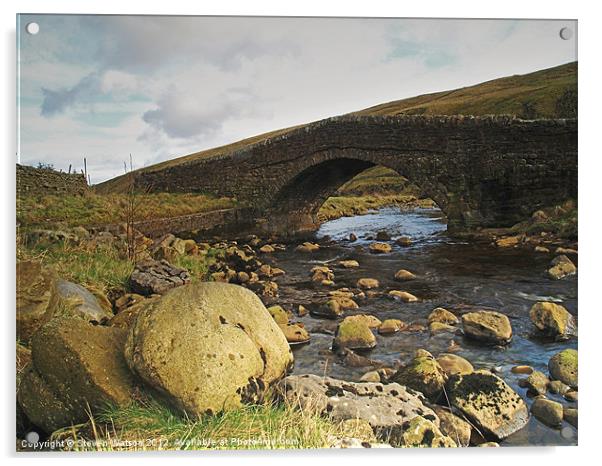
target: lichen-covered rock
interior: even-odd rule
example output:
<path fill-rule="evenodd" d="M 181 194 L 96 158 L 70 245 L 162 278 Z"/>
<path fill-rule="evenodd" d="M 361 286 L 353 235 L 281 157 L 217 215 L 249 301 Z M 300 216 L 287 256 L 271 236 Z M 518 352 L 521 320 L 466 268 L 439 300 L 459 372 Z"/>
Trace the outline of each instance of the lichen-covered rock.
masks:
<path fill-rule="evenodd" d="M 135 293 L 146 296 L 153 294 L 162 294 L 173 288 L 186 284 L 190 281 L 190 276 L 186 270 L 173 266 L 165 260 L 158 261 L 152 260 L 147 260 L 137 263 L 129 279 L 131 290 Z"/>
<path fill-rule="evenodd" d="M 433 408 L 440 421 L 440 429 L 443 434 L 454 440 L 458 447 L 465 447 L 469 446 L 472 430 L 472 426 L 466 421 L 453 413 L 448 409 L 440 406 L 436 406 Z"/>
<path fill-rule="evenodd" d="M 439 420 L 433 411 L 423 404 L 424 397 L 396 383 L 383 384 L 366 382 L 354 383 L 311 374 L 288 376 L 277 385 L 277 391 L 284 400 L 294 406 L 323 414 L 336 422 L 352 419 L 366 420 L 370 425 L 377 437 L 398 445 L 407 426 L 406 422 L 410 421 L 417 416 L 421 416 L 438 426 Z"/>
<path fill-rule="evenodd" d="M 346 318 L 338 325 L 333 343 L 333 349 L 336 350 L 347 348 L 356 350 L 369 349 L 376 347 L 376 339 L 370 328 L 366 319 L 357 318 L 360 316 L 351 316 Z"/>
<path fill-rule="evenodd" d="M 572 275 L 576 274 L 577 268 L 571 260 L 565 255 L 560 255 L 552 260 L 550 270 L 549 268 L 547 272 L 549 277 L 556 280 L 562 279 Z"/>
<path fill-rule="evenodd" d="M 509 343 L 512 337 L 512 328 L 508 317 L 498 312 L 481 310 L 467 313 L 462 316 L 463 328 L 465 335 L 471 338 L 487 344 L 504 345 Z"/>
<path fill-rule="evenodd" d="M 377 288 L 380 286 L 378 280 L 371 278 L 360 278 L 357 282 L 356 286 L 359 288 L 364 289 L 372 289 Z"/>
<path fill-rule="evenodd" d="M 540 395 L 545 395 L 549 381 L 545 374 L 539 371 L 534 371 L 526 378 L 525 382 L 525 386 L 533 393 Z"/>
<path fill-rule="evenodd" d="M 82 319 L 94 324 L 103 324 L 109 321 L 113 317 L 113 313 L 102 307 L 95 296 L 85 288 L 80 285 L 61 279 L 57 279 L 56 284 L 55 291 L 49 305 L 49 311 L 53 316 L 74 317 Z"/>
<path fill-rule="evenodd" d="M 392 376 L 391 380 L 400 384 L 418 391 L 425 395 L 430 401 L 436 401 L 439 397 L 445 385 L 447 378 L 446 374 L 436 360 L 428 353 L 424 354 L 418 353 L 419 354 Z"/>
<path fill-rule="evenodd" d="M 466 359 L 456 355 L 449 353 L 442 353 L 436 359 L 440 366 L 443 370 L 448 376 L 459 374 L 463 375 L 468 374 L 474 371 L 472 364 Z"/>
<path fill-rule="evenodd" d="M 446 386 L 447 394 L 451 405 L 462 412 L 470 422 L 477 426 L 485 435 L 489 435 L 501 440 L 524 427 L 527 423 L 529 418 L 529 412 L 526 404 L 518 394 L 500 378 L 486 370 L 479 370 L 468 374 L 451 376 Z"/>
<path fill-rule="evenodd" d="M 573 316 L 561 305 L 551 302 L 538 302 L 531 307 L 530 314 L 530 318 L 532 322 L 539 331 L 545 335 L 553 337 L 560 340 L 569 338 L 571 336 L 576 334 L 576 324 Z"/>
<path fill-rule="evenodd" d="M 578 354 L 577 350 L 571 349 L 566 349 L 554 355 L 548 362 L 548 369 L 552 378 L 560 381 L 573 388 L 578 387 Z"/>
<path fill-rule="evenodd" d="M 399 269 L 395 274 L 394 278 L 398 281 L 410 281 L 416 279 L 416 275 L 409 271 L 404 269 Z"/>
<path fill-rule="evenodd" d="M 562 404 L 542 397 L 535 399 L 531 407 L 531 412 L 538 420 L 551 427 L 556 427 L 560 425 L 563 419 L 563 409 Z"/>
<path fill-rule="evenodd" d="M 134 381 L 125 361 L 122 351 L 127 333 L 122 329 L 92 325 L 80 319 L 59 317 L 53 319 L 39 330 L 31 340 L 32 360 L 21 382 L 18 394 L 18 401 L 29 419 L 35 424 L 49 433 L 59 428 L 88 421 L 88 410 L 95 413 L 111 404 L 122 406 L 131 402 L 134 391 Z"/>
<path fill-rule="evenodd" d="M 245 288 L 236 285 L 207 282 L 202 282 L 174 289 L 141 310 L 129 334 L 125 349 L 125 356 L 129 366 L 145 383 L 162 393 L 168 401 L 192 417 L 238 408 L 242 403 L 260 401 L 271 384 L 283 377 L 292 364 L 293 358 L 285 336 L 257 296 Z"/>
<path fill-rule="evenodd" d="M 437 307 L 429 314 L 428 319 L 429 324 L 435 322 L 443 323 L 450 325 L 457 325 L 460 321 L 454 314 L 447 310 L 441 307 Z"/>
<path fill-rule="evenodd" d="M 392 249 L 390 245 L 386 243 L 378 242 L 374 242 L 376 243 L 371 243 L 368 248 L 371 253 L 376 254 L 380 254 L 387 253 L 391 252 Z"/>
<path fill-rule="evenodd" d="M 52 272 L 43 267 L 41 263 L 34 261 L 23 261 L 17 263 L 16 272 L 16 298 L 17 336 L 20 340 L 25 342 L 29 340 L 36 330 L 51 318 L 51 314 L 47 312 L 52 298 L 55 293 L 56 283 L 56 277 Z"/>
<path fill-rule="evenodd" d="M 448 448 L 457 446 L 455 442 L 449 437 L 443 434 L 435 424 L 421 416 L 416 416 L 404 426 L 404 431 L 401 437 L 401 445 L 405 447 L 433 448 L 442 447 Z"/>

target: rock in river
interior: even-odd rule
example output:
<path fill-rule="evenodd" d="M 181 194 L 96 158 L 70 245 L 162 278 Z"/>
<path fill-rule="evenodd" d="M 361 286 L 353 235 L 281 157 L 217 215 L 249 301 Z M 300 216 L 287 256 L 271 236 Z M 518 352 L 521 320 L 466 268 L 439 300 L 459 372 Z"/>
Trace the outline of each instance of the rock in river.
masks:
<path fill-rule="evenodd" d="M 433 411 L 424 405 L 422 396 L 396 383 L 383 384 L 366 382 L 362 383 L 354 383 L 311 374 L 288 376 L 279 383 L 277 387 L 282 398 L 303 410 L 317 411 L 337 422 L 349 419 L 358 419 L 367 421 L 378 437 L 388 440 L 397 445 L 401 444 L 401 435 L 407 430 L 408 422 L 417 416 L 421 416 L 426 419 L 432 421 L 435 426 L 439 426 L 439 420 Z"/>
<path fill-rule="evenodd" d="M 346 348 L 357 350 L 374 348 L 376 344 L 376 339 L 365 319 L 360 319 L 361 316 L 348 316 L 338 326 L 333 343 L 333 349 L 336 350 Z"/>
<path fill-rule="evenodd" d="M 572 388 L 576 388 L 578 385 L 578 354 L 577 350 L 571 349 L 566 349 L 556 354 L 549 360 L 548 367 L 550 374 L 553 379 L 559 380 Z"/>
<path fill-rule="evenodd" d="M 572 315 L 561 305 L 551 302 L 538 302 L 531 307 L 530 314 L 531 321 L 542 334 L 553 337 L 559 340 L 566 339 L 576 334 L 576 324 Z"/>
<path fill-rule="evenodd" d="M 126 331 L 117 328 L 97 326 L 92 325 L 78 318 L 56 317 L 40 329 L 31 339 L 32 355 L 32 362 L 26 370 L 19 388 L 18 401 L 29 419 L 48 433 L 63 427 L 85 422 L 89 419 L 88 412 L 96 413 L 105 408 L 107 404 L 122 406 L 131 402 L 134 391 L 134 382 L 123 355 L 122 351 L 126 336 Z"/>
<path fill-rule="evenodd" d="M 398 319 L 385 319 L 382 323 L 378 328 L 378 333 L 382 335 L 390 335 L 398 332 L 404 329 L 408 325 L 402 321 Z"/>
<path fill-rule="evenodd" d="M 408 303 L 413 302 L 417 302 L 418 298 L 409 292 L 396 290 L 392 290 L 387 294 L 395 299 L 398 299 L 404 302 Z"/>
<path fill-rule="evenodd" d="M 394 278 L 398 281 L 408 281 L 416 279 L 416 275 L 409 271 L 404 269 L 399 269 L 395 274 Z"/>
<path fill-rule="evenodd" d="M 378 280 L 371 278 L 360 278 L 357 282 L 357 287 L 363 289 L 369 289 L 378 288 L 379 284 Z"/>
<path fill-rule="evenodd" d="M 529 413 L 527 406 L 520 396 L 500 378 L 486 370 L 479 370 L 469 374 L 451 376 L 446 386 L 447 392 L 451 405 L 460 411 L 485 434 L 502 440 L 522 428 L 528 423 Z"/>
<path fill-rule="evenodd" d="M 131 369 L 147 384 L 162 393 L 170 403 L 195 418 L 209 412 L 213 413 L 238 408 L 242 403 L 260 401 L 271 384 L 282 378 L 292 365 L 293 358 L 285 336 L 257 296 L 245 288 L 230 284 L 210 282 L 202 282 L 171 290 L 157 301 L 141 310 L 125 344 L 125 357 Z"/>
<path fill-rule="evenodd" d="M 458 374 L 462 375 L 472 373 L 474 369 L 471 363 L 466 359 L 456 355 L 449 353 L 442 353 L 436 359 L 443 371 L 449 376 Z"/>
<path fill-rule="evenodd" d="M 392 376 L 391 380 L 405 386 L 409 387 L 422 393 L 431 401 L 436 401 L 439 397 L 447 380 L 447 376 L 437 361 L 428 352 L 418 353 L 416 357 L 409 363 Z"/>
<path fill-rule="evenodd" d="M 547 272 L 549 277 L 557 280 L 562 279 L 575 274 L 577 271 L 577 269 L 573 262 L 565 255 L 560 255 L 553 259 L 551 263 L 551 268 Z"/>
<path fill-rule="evenodd" d="M 533 393 L 540 395 L 545 395 L 549 381 L 545 374 L 539 371 L 534 371 L 529 375 L 525 381 L 525 386 Z"/>
<path fill-rule="evenodd" d="M 440 420 L 440 430 L 446 435 L 454 440 L 458 446 L 463 447 L 469 446 L 472 429 L 471 425 L 463 419 L 452 413 L 449 409 L 438 406 L 434 406 L 434 410 Z"/>
<path fill-rule="evenodd" d="M 448 448 L 457 446 L 453 439 L 442 433 L 438 427 L 432 422 L 420 416 L 416 416 L 404 426 L 405 430 L 401 436 L 401 446 L 407 447 L 430 448 L 444 447 Z"/>
<path fill-rule="evenodd" d="M 376 243 L 371 243 L 369 246 L 369 251 L 374 254 L 380 254 L 387 253 L 391 252 L 392 249 L 390 245 L 386 243 L 378 242 L 374 242 Z"/>
<path fill-rule="evenodd" d="M 303 344 L 309 342 L 310 336 L 306 329 L 300 324 L 294 323 L 289 323 L 285 324 L 278 324 L 283 333 L 286 339 L 289 344 L 294 345 Z"/>
<path fill-rule="evenodd" d="M 542 397 L 534 400 L 531 409 L 532 414 L 539 420 L 550 427 L 556 427 L 560 425 L 563 419 L 563 406 L 559 403 Z"/>
<path fill-rule="evenodd" d="M 146 296 L 153 294 L 162 294 L 168 291 L 169 289 L 183 285 L 190 281 L 190 276 L 186 270 L 173 266 L 166 261 L 145 260 L 137 263 L 133 272 L 130 278 L 130 287 L 133 292 Z"/>
<path fill-rule="evenodd" d="M 340 267 L 348 269 L 351 268 L 358 268 L 360 264 L 359 263 L 358 261 L 354 260 L 343 260 L 339 261 L 339 266 L 342 266 Z"/>
<path fill-rule="evenodd" d="M 429 314 L 428 319 L 429 323 L 437 322 L 452 325 L 458 324 L 459 320 L 454 314 L 447 310 L 441 307 L 437 307 Z"/>
<path fill-rule="evenodd" d="M 468 312 L 462 316 L 463 327 L 465 335 L 476 340 L 489 344 L 503 345 L 509 343 L 512 337 L 512 330 L 510 322 L 507 316 L 498 312 L 492 311 L 483 311 Z"/>
<path fill-rule="evenodd" d="M 320 246 L 317 244 L 309 242 L 305 242 L 296 247 L 296 251 L 309 253 L 314 252 L 320 249 Z"/>

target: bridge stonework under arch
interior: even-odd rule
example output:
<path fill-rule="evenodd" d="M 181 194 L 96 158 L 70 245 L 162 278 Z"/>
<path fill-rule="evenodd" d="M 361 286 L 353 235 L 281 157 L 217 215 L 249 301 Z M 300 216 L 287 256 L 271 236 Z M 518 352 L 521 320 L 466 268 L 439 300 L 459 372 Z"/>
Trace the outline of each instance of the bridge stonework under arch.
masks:
<path fill-rule="evenodd" d="M 391 168 L 419 186 L 446 214 L 450 231 L 469 230 L 478 227 L 496 227 L 509 226 L 524 219 L 537 209 L 577 196 L 577 120 L 522 120 L 505 116 L 479 117 L 424 117 L 420 116 L 370 117 L 343 116 L 319 121 L 247 147 L 239 151 L 212 157 L 183 160 L 179 163 L 142 171 L 136 175 L 136 187 L 149 187 L 154 191 L 185 192 L 207 192 L 222 196 L 236 197 L 243 206 L 247 207 L 261 229 L 290 234 L 315 229 L 318 225 L 316 214 L 321 204 L 344 183 L 365 169 L 375 165 Z"/>

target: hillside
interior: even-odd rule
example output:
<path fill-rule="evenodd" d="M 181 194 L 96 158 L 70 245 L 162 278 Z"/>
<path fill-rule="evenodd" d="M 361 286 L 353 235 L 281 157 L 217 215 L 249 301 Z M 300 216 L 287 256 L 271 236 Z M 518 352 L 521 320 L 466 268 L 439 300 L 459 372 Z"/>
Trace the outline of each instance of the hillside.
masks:
<path fill-rule="evenodd" d="M 382 104 L 352 113 L 352 115 L 381 115 L 385 116 L 406 114 L 423 115 L 451 115 L 462 114 L 466 115 L 511 114 L 525 119 L 548 118 L 562 118 L 577 117 L 577 61 L 567 64 L 523 75 L 510 76 L 463 88 L 423 95 Z M 223 155 L 286 133 L 301 126 L 297 126 L 273 131 L 241 140 L 231 144 L 183 156 L 138 170 L 144 172 L 153 171 L 199 159 Z M 120 192 L 126 189 L 126 177 L 121 176 L 97 185 L 95 189 L 100 193 Z"/>

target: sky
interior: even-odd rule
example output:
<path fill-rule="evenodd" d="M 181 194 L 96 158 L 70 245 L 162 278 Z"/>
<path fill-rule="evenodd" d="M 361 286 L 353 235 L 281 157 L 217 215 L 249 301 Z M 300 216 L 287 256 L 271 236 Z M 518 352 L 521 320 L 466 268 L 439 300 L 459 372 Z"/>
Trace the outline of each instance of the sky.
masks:
<path fill-rule="evenodd" d="M 465 20 L 332 18 L 188 17 L 60 15 L 19 15 L 17 24 L 18 62 L 19 164 L 51 164 L 57 169 L 82 169 L 85 156 L 92 184 L 120 175 L 131 152 L 134 169 L 235 141 L 261 133 L 358 110 L 381 103 L 422 94 L 461 87 L 512 74 L 522 74 L 576 60 L 576 38 L 562 41 L 558 32 L 563 26 L 576 30 L 576 22 L 543 20 Z M 41 27 L 37 35 L 26 34 L 25 26 L 34 21 Z"/>

